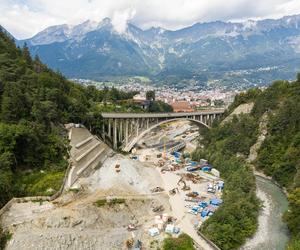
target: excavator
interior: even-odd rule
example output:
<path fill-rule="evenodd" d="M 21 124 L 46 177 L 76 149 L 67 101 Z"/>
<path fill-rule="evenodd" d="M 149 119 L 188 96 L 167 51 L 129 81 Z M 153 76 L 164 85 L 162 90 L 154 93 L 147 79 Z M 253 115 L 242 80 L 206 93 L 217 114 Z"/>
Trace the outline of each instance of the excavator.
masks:
<path fill-rule="evenodd" d="M 178 188 L 174 188 L 170 190 L 169 193 L 171 195 L 175 195 L 176 193 L 180 193 L 179 192 Z"/>
<path fill-rule="evenodd" d="M 121 170 L 120 169 L 120 165 L 118 161 L 117 160 L 115 167 L 115 170 L 118 174 Z"/>
<path fill-rule="evenodd" d="M 182 191 L 183 189 L 183 191 L 187 191 L 191 189 L 190 187 L 186 185 L 186 183 L 183 179 L 183 177 L 181 177 L 177 184 L 179 187 L 181 182 L 182 183 L 183 183 Z"/>

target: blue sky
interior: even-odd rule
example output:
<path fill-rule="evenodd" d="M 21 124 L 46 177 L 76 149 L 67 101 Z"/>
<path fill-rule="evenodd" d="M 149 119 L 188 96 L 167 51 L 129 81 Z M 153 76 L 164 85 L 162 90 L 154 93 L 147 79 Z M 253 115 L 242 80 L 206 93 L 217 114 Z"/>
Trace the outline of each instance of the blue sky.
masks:
<path fill-rule="evenodd" d="M 80 23 L 88 19 L 96 21 L 99 21 L 106 17 L 110 17 L 117 29 L 122 30 L 128 21 L 133 23 L 142 28 L 148 28 L 154 26 L 158 26 L 169 29 L 176 29 L 191 25 L 196 22 L 202 22 L 218 20 L 231 21 L 250 19 L 277 18 L 287 15 L 300 14 L 300 0 L 203 0 L 0 0 L 0 25 L 2 25 L 18 39 L 28 38 L 49 26 L 66 23 L 71 25 Z"/>

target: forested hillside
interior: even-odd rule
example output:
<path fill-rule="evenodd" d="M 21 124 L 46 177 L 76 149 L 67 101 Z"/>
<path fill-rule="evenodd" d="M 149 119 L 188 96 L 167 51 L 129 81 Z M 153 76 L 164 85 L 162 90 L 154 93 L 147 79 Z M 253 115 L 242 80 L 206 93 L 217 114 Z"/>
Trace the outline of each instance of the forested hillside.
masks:
<path fill-rule="evenodd" d="M 234 117 L 232 121 L 220 124 L 215 124 L 214 128 L 209 131 L 204 132 L 204 138 L 202 142 L 204 149 L 199 148 L 194 154 L 195 158 L 206 157 L 223 173 L 223 177 L 226 181 L 227 187 L 224 196 L 224 205 L 216 212 L 214 216 L 205 223 L 201 230 L 211 239 L 224 249 L 234 249 L 243 243 L 245 239 L 255 231 L 258 204 L 254 194 L 254 181 L 253 176 L 245 160 L 249 153 L 249 149 L 257 140 L 259 123 L 263 113 L 268 115 L 267 136 L 258 152 L 258 156 L 254 164 L 256 168 L 272 178 L 288 191 L 289 209 L 284 217 L 292 234 L 291 242 L 288 249 L 300 249 L 300 114 L 300 74 L 295 82 L 277 81 L 265 90 L 252 89 L 245 93 L 236 96 L 234 103 L 229 107 L 228 114 L 241 104 L 245 103 L 254 102 L 254 106 L 251 113 Z"/>

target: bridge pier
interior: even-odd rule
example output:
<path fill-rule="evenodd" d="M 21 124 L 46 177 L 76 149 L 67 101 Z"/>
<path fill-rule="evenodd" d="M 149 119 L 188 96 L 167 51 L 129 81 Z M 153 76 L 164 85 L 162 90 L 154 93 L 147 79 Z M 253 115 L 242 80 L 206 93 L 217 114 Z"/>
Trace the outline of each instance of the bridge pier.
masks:
<path fill-rule="evenodd" d="M 117 148 L 117 119 L 114 119 L 113 124 L 113 147 L 115 151 Z"/>
<path fill-rule="evenodd" d="M 129 134 L 128 133 L 129 121 L 127 118 L 125 121 L 125 144 L 128 144 L 128 138 Z"/>
<path fill-rule="evenodd" d="M 121 135 L 121 129 L 122 131 L 121 126 L 122 121 L 120 119 L 117 123 L 117 140 L 120 141 L 122 140 Z"/>
<path fill-rule="evenodd" d="M 129 128 L 128 132 L 129 130 L 129 135 L 132 133 L 133 129 L 133 123 L 132 119 L 128 119 L 128 130 Z"/>
<path fill-rule="evenodd" d="M 102 126 L 102 138 L 105 143 L 105 133 L 106 135 L 105 126 L 105 121 L 103 121 Z"/>
<path fill-rule="evenodd" d="M 139 119 L 137 118 L 135 122 L 136 132 L 136 136 L 140 135 L 139 134 Z"/>
<path fill-rule="evenodd" d="M 111 140 L 111 119 L 108 119 L 108 136 Z"/>

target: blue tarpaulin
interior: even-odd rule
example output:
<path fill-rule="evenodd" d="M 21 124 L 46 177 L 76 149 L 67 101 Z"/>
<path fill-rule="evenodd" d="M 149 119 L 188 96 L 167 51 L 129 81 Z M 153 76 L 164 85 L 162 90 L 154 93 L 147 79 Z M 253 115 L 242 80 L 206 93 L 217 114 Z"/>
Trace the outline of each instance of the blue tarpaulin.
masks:
<path fill-rule="evenodd" d="M 173 155 L 177 158 L 180 158 L 181 157 L 181 153 L 176 151 L 171 154 Z"/>
<path fill-rule="evenodd" d="M 190 161 L 190 165 L 192 166 L 196 166 L 198 163 L 194 161 Z"/>
<path fill-rule="evenodd" d="M 190 172 L 191 172 L 199 170 L 201 168 L 198 166 L 190 166 L 185 169 Z"/>
<path fill-rule="evenodd" d="M 199 205 L 200 207 L 204 208 L 208 206 L 207 202 L 200 202 Z"/>
<path fill-rule="evenodd" d="M 202 166 L 202 171 L 211 171 L 212 168 L 208 166 L 204 166 L 203 168 Z"/>
<path fill-rule="evenodd" d="M 201 217 L 204 217 L 208 215 L 209 211 L 203 210 L 201 213 Z"/>
<path fill-rule="evenodd" d="M 200 209 L 200 207 L 196 206 L 195 205 L 192 209 L 193 211 L 198 212 Z"/>
<path fill-rule="evenodd" d="M 211 199 L 210 204 L 217 206 L 219 206 L 222 202 L 222 200 L 220 199 L 214 198 L 216 199 Z"/>

